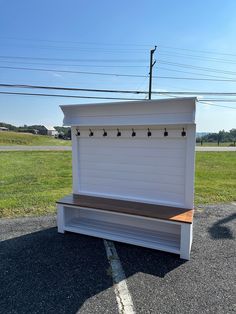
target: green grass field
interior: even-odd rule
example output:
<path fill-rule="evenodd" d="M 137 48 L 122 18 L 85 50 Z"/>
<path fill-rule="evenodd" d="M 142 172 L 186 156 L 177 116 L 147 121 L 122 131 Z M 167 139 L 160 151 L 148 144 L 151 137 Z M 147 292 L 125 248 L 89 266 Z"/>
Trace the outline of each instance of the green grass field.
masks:
<path fill-rule="evenodd" d="M 0 146 L 24 145 L 31 146 L 67 146 L 71 145 L 71 141 L 56 139 L 54 137 L 41 135 L 36 135 L 28 133 L 22 133 L 16 132 L 6 131 L 4 132 L 0 132 Z"/>
<path fill-rule="evenodd" d="M 232 201 L 236 201 L 236 152 L 197 152 L 196 155 L 195 187 L 195 205 L 206 204 L 223 203 Z"/>
<path fill-rule="evenodd" d="M 71 152 L 28 152 L 0 152 L 0 217 L 12 217 L 42 215 L 55 212 L 55 201 L 66 194 L 71 193 L 72 186 L 71 167 Z M 195 205 L 221 203 L 225 202 L 236 201 L 236 152 L 197 152 L 196 159 L 195 201 Z"/>
<path fill-rule="evenodd" d="M 0 213 L 0 217 L 10 217 L 34 215 L 41 215 L 51 213 L 55 211 L 55 201 L 62 196 L 71 192 L 72 181 L 71 174 L 71 152 L 1 152 L 0 155 Z"/>

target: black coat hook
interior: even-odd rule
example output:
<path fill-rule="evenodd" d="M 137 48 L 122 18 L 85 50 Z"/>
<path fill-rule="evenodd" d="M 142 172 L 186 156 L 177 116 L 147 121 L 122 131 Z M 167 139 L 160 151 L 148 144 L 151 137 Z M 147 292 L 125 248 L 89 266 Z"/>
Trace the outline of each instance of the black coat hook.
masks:
<path fill-rule="evenodd" d="M 184 138 L 186 136 L 186 132 L 183 127 L 183 130 L 181 134 Z"/>
<path fill-rule="evenodd" d="M 136 135 L 136 133 L 132 127 L 132 137 L 135 137 Z"/>
<path fill-rule="evenodd" d="M 168 132 L 165 127 L 164 136 L 167 137 L 168 136 Z"/>
<path fill-rule="evenodd" d="M 148 129 L 147 135 L 149 138 L 152 134 L 149 128 Z"/>
<path fill-rule="evenodd" d="M 94 134 L 91 129 L 89 129 L 90 132 L 89 135 L 91 138 Z"/>
<path fill-rule="evenodd" d="M 80 130 L 78 129 L 76 129 L 76 136 L 80 136 Z"/>
<path fill-rule="evenodd" d="M 120 137 L 121 135 L 121 131 L 120 133 L 119 129 L 117 129 L 117 137 Z"/>
<path fill-rule="evenodd" d="M 107 135 L 107 131 L 106 133 L 105 129 L 103 129 L 103 137 L 106 137 Z"/>

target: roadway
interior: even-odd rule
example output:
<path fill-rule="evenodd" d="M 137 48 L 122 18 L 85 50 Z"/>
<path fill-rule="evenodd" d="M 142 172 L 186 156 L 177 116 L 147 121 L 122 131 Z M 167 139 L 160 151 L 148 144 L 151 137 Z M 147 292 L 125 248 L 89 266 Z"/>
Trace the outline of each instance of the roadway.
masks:
<path fill-rule="evenodd" d="M 71 151 L 71 146 L 30 146 L 17 145 L 13 146 L 0 146 L 0 151 Z M 211 151 L 222 152 L 226 151 L 228 152 L 232 151 L 236 151 L 236 147 L 221 147 L 215 146 L 217 147 L 196 146 L 196 151 L 211 152 Z"/>

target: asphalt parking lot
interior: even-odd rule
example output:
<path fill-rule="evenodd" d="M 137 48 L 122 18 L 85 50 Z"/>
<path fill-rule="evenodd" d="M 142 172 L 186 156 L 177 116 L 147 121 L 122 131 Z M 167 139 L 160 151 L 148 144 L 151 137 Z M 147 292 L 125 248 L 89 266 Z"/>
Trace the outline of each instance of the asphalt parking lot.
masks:
<path fill-rule="evenodd" d="M 102 239 L 68 233 L 64 235 L 58 234 L 55 225 L 55 217 L 48 217 L 13 219 L 0 219 L 0 235 L 1 239 L 0 248 L 0 312 L 5 314 L 12 313 L 110 313 L 119 313 L 111 275 L 110 266 Z M 196 211 L 194 221 L 194 237 L 191 257 L 191 261 L 182 261 L 176 255 L 115 242 L 116 250 L 120 259 L 126 278 L 128 289 L 133 301 L 135 313 L 236 313 L 235 267 L 236 263 L 235 236 L 236 203 L 223 205 L 206 206 Z"/>

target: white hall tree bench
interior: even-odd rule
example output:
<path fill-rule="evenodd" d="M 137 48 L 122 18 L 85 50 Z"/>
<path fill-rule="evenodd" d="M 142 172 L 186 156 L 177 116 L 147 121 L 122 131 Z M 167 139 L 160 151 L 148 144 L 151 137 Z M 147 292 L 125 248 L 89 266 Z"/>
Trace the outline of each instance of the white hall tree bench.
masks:
<path fill-rule="evenodd" d="M 84 234 L 127 243 L 178 254 L 184 259 L 190 259 L 192 238 L 194 188 L 195 130 L 195 98 L 177 98 L 173 99 L 151 100 L 129 102 L 120 102 L 61 106 L 64 116 L 64 125 L 70 125 L 72 130 L 72 157 L 73 179 L 73 193 L 63 198 L 57 202 L 58 215 L 57 213 L 58 232 L 62 233 L 66 231 Z"/>

